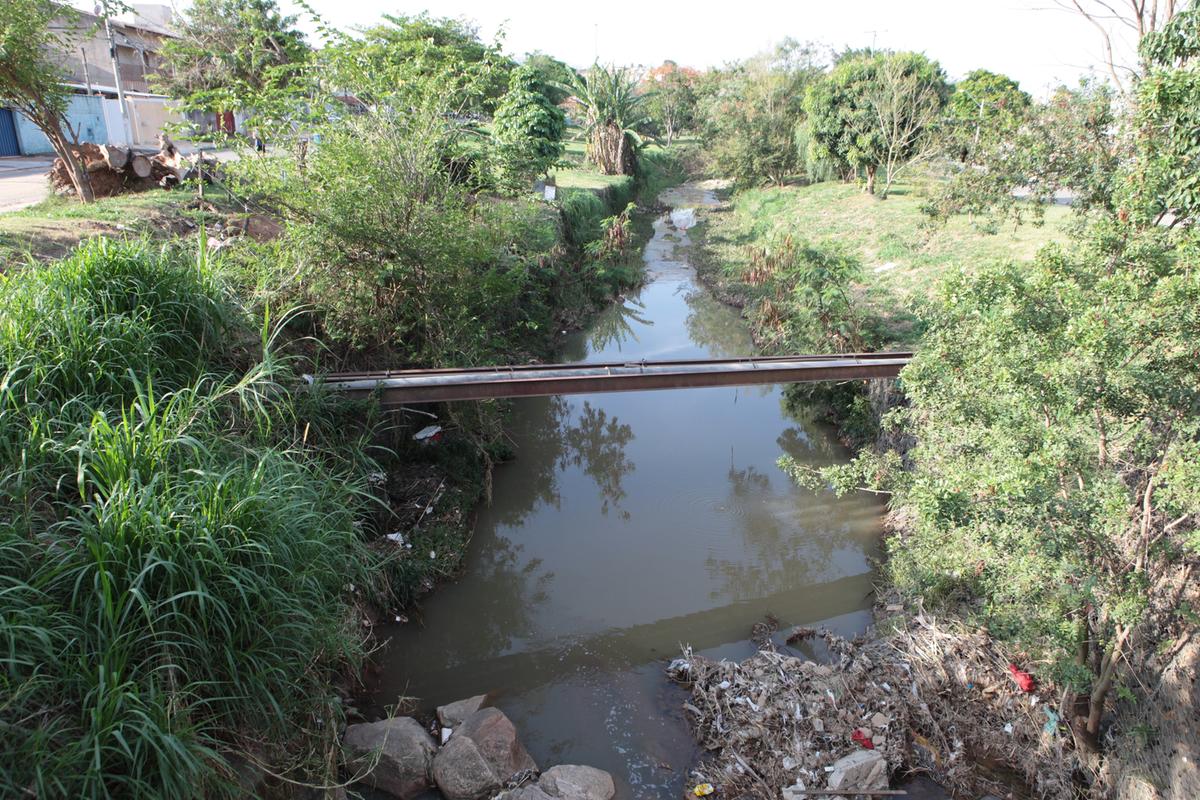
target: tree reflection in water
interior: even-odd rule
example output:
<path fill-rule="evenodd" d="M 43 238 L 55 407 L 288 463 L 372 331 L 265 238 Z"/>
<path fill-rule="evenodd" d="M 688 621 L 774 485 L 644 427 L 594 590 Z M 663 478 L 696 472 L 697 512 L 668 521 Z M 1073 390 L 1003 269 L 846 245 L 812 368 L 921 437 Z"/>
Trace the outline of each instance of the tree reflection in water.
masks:
<path fill-rule="evenodd" d="M 585 400 L 578 421 L 563 428 L 564 450 L 560 467 L 570 464 L 580 468 L 596 485 L 600 492 L 603 514 L 607 514 L 610 506 L 619 509 L 622 519 L 629 519 L 629 512 L 620 508 L 620 502 L 626 495 L 623 485 L 623 478 L 635 470 L 635 464 L 626 456 L 625 449 L 634 436 L 630 425 L 619 423 L 615 416 L 610 417 L 604 409 L 595 407 Z"/>
<path fill-rule="evenodd" d="M 715 580 L 710 596 L 713 600 L 736 601 L 756 600 L 781 592 L 841 577 L 834 562 L 834 552 L 850 543 L 847 525 L 825 502 L 808 491 L 799 499 L 789 483 L 779 495 L 773 490 L 770 476 L 753 467 L 738 469 L 731 466 L 728 473 L 730 493 L 727 503 L 734 529 L 743 541 L 736 559 L 711 556 L 706 561 L 707 572 Z M 778 480 L 785 484 L 787 479 L 780 475 Z"/>
<path fill-rule="evenodd" d="M 685 322 L 690 340 L 708 353 L 709 358 L 737 358 L 754 355 L 755 348 L 748 329 L 736 311 L 704 291 L 694 290 L 688 292 L 685 299 L 689 312 Z"/>
<path fill-rule="evenodd" d="M 652 326 L 654 322 L 642 316 L 646 306 L 637 299 L 628 299 L 623 303 L 616 303 L 597 316 L 587 337 L 588 346 L 591 352 L 597 353 L 613 347 L 620 353 L 623 343 L 639 341 L 635 325 L 647 327 Z"/>
<path fill-rule="evenodd" d="M 542 505 L 560 508 L 559 482 L 562 472 L 571 467 L 579 468 L 596 486 L 600 493 L 601 511 L 606 514 L 612 509 L 618 509 L 622 519 L 628 519 L 630 514 L 619 506 L 625 496 L 624 479 L 637 468 L 625 450 L 635 437 L 632 428 L 608 412 L 584 400 L 581 407 L 566 398 L 556 396 L 523 400 L 516 423 L 515 440 L 516 457 L 521 460 L 521 480 L 505 484 L 504 494 L 497 497 L 492 511 L 499 522 L 514 527 L 522 524 L 526 516 Z"/>

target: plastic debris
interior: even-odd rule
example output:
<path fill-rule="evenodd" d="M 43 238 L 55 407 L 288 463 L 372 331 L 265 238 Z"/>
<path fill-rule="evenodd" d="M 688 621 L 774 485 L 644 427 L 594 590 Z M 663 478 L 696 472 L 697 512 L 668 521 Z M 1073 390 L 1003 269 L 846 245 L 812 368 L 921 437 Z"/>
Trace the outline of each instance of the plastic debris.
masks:
<path fill-rule="evenodd" d="M 686 683 L 689 679 L 691 666 L 687 660 L 682 658 L 677 658 L 670 662 L 667 669 L 667 673 L 670 678 L 680 683 Z"/>
<path fill-rule="evenodd" d="M 392 532 L 394 533 L 387 534 L 385 538 L 399 545 L 405 545 L 405 538 L 403 532 Z"/>
<path fill-rule="evenodd" d="M 1034 691 L 1036 684 L 1035 680 L 1032 675 L 1018 668 L 1015 664 L 1009 663 L 1008 670 L 1019 688 L 1024 692 L 1030 692 Z"/>
<path fill-rule="evenodd" d="M 700 783 L 693 787 L 692 794 L 697 797 L 703 797 L 712 794 L 715 790 L 714 786 L 709 783 Z"/>
<path fill-rule="evenodd" d="M 439 425 L 429 425 L 418 431 L 413 437 L 414 440 L 419 442 L 423 445 L 428 445 L 433 444 L 440 440 L 443 431 L 443 427 Z"/>
<path fill-rule="evenodd" d="M 855 729 L 851 736 L 852 740 L 863 748 L 869 750 L 875 749 L 875 745 L 870 737 L 861 729 Z"/>
<path fill-rule="evenodd" d="M 1048 706 L 1042 706 L 1048 718 L 1043 728 L 1043 732 L 1050 735 L 1056 734 L 1060 720 L 1059 714 L 1054 710 Z"/>

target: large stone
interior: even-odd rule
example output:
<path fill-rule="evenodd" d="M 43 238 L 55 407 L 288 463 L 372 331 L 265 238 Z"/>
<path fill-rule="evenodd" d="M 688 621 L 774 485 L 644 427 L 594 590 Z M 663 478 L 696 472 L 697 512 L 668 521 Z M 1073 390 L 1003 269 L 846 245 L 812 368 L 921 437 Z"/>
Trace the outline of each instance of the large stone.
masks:
<path fill-rule="evenodd" d="M 351 758 L 351 769 L 367 769 L 378 752 L 378 761 L 363 780 L 367 784 L 404 800 L 415 796 L 430 786 L 430 766 L 437 748 L 433 739 L 416 720 L 408 717 L 397 717 L 373 723 L 352 725 L 347 728 L 343 743 Z"/>
<path fill-rule="evenodd" d="M 471 739 L 503 783 L 517 773 L 537 770 L 536 764 L 519 740 L 514 726 L 504 713 L 495 708 L 486 708 L 472 713 L 454 733 L 449 742 L 465 737 Z"/>
<path fill-rule="evenodd" d="M 606 772 L 589 766 L 567 765 L 559 765 L 548 770 L 541 776 L 538 785 L 545 793 L 559 800 L 611 800 L 615 794 L 615 786 L 612 777 Z"/>
<path fill-rule="evenodd" d="M 473 697 L 457 701 L 437 708 L 437 716 L 442 726 L 450 728 L 458 728 L 470 716 L 481 708 L 487 700 L 486 695 L 478 695 Z"/>
<path fill-rule="evenodd" d="M 852 789 L 865 790 L 886 789 L 888 785 L 888 773 L 886 759 L 878 750 L 860 750 L 843 757 L 834 763 L 828 782 L 828 789 Z"/>
<path fill-rule="evenodd" d="M 493 796 L 501 787 L 503 783 L 473 739 L 455 734 L 433 759 L 432 773 L 435 783 L 448 800 L 477 800 Z"/>
<path fill-rule="evenodd" d="M 547 794 L 536 784 L 527 784 L 518 788 L 502 794 L 497 797 L 497 800 L 555 800 L 551 796 Z"/>

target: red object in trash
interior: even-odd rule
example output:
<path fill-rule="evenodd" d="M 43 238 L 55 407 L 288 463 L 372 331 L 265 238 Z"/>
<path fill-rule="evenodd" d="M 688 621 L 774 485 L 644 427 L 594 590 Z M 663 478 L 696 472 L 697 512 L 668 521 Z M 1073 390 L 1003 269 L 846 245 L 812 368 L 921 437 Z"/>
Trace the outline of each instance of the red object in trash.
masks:
<path fill-rule="evenodd" d="M 864 733 L 863 729 L 855 729 L 851 737 L 853 741 L 865 749 L 871 750 L 875 747 L 870 737 Z"/>
<path fill-rule="evenodd" d="M 1020 669 L 1014 664 L 1010 663 L 1007 668 L 1014 680 L 1020 689 L 1025 692 L 1032 692 L 1035 687 L 1035 680 L 1032 675 Z"/>

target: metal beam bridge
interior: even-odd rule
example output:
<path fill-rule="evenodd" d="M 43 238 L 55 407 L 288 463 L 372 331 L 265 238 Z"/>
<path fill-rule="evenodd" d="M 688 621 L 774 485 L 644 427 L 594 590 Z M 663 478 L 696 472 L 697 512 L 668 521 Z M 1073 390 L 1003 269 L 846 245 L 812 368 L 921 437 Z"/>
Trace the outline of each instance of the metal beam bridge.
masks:
<path fill-rule="evenodd" d="M 330 374 L 321 379 L 324 386 L 357 397 L 367 397 L 377 392 L 383 405 L 464 400 L 747 385 L 888 378 L 895 377 L 912 358 L 912 352 L 888 352 L 826 355 L 803 355 L 725 359 L 558 364 L 423 370 L 397 370 Z"/>

